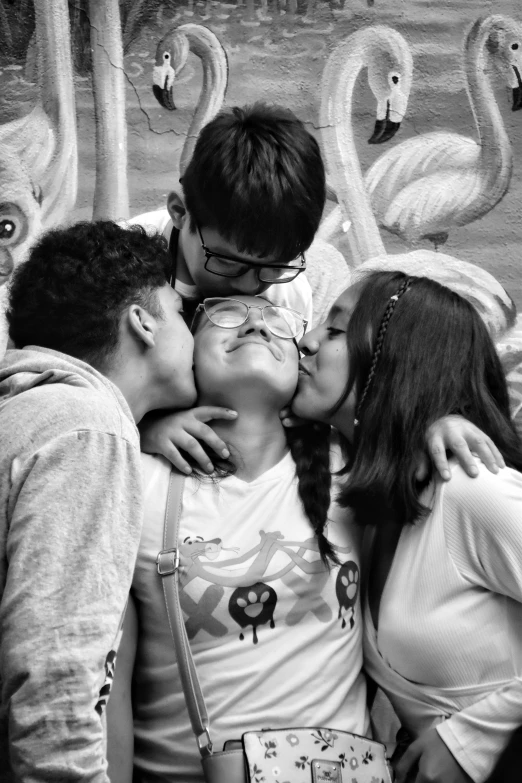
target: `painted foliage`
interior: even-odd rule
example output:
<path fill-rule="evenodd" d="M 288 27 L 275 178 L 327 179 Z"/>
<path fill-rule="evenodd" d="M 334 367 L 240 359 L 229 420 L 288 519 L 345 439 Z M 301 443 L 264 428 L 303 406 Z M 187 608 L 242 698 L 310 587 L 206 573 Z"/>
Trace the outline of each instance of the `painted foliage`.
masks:
<path fill-rule="evenodd" d="M 189 159 L 198 130 L 222 107 L 262 100 L 288 105 L 321 140 L 329 175 L 329 201 L 320 235 L 338 248 L 351 268 L 373 259 L 432 274 L 467 293 L 482 310 L 504 352 L 519 345 L 511 332 L 516 316 L 514 305 L 522 306 L 521 254 L 522 52 L 522 11 L 518 0 L 499 0 L 494 8 L 485 0 L 374 0 L 239 0 L 229 3 L 213 0 L 0 0 L 0 284 L 5 282 L 39 230 L 67 219 L 98 217 L 122 218 L 162 206 Z"/>

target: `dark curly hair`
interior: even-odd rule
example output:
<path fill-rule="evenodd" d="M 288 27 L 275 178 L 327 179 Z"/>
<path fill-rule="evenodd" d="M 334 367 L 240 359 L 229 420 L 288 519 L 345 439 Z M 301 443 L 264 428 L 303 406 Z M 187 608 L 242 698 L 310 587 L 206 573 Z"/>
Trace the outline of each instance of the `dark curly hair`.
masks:
<path fill-rule="evenodd" d="M 310 246 L 319 225 L 326 198 L 324 166 L 317 140 L 306 129 L 303 123 L 288 109 L 257 103 L 251 106 L 223 111 L 201 130 L 193 155 L 182 180 L 186 206 L 191 218 L 190 229 L 196 231 L 196 224 L 217 230 L 224 238 L 235 243 L 239 251 L 260 257 L 272 257 L 284 263 L 292 261 Z"/>
<path fill-rule="evenodd" d="M 69 227 L 49 230 L 31 250 L 28 260 L 16 269 L 10 286 L 7 316 L 10 336 L 16 347 L 36 345 L 56 350 L 83 360 L 100 369 L 118 345 L 120 320 L 124 309 L 133 303 L 139 304 L 157 318 L 163 315 L 155 290 L 166 284 L 170 268 L 170 258 L 166 241 L 160 235 L 148 236 L 143 228 L 136 226 L 124 229 L 110 221 L 79 222 Z"/>

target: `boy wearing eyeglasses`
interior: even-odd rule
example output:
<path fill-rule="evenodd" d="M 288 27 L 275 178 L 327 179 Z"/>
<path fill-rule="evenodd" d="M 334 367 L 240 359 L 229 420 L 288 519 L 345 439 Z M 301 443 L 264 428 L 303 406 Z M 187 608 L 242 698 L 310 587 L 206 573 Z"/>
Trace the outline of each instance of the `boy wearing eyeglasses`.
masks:
<path fill-rule="evenodd" d="M 168 194 L 166 208 L 137 216 L 130 221 L 161 232 L 168 241 L 172 262 L 172 283 L 183 299 L 190 318 L 194 305 L 206 297 L 264 293 L 274 304 L 286 306 L 301 312 L 310 323 L 312 316 L 312 290 L 305 273 L 307 262 L 306 253 L 311 245 L 320 222 L 325 202 L 325 171 L 317 141 L 288 109 L 260 104 L 224 111 L 204 127 L 200 134 L 191 160 L 182 178 L 179 189 Z M 329 246 L 329 264 L 323 260 L 325 243 L 319 243 L 314 249 L 321 267 L 321 279 L 315 302 L 321 310 L 327 308 L 349 281 L 349 272 L 342 255 Z"/>
<path fill-rule="evenodd" d="M 317 141 L 288 109 L 258 103 L 252 106 L 224 111 L 205 126 L 198 137 L 193 156 L 180 182 L 180 188 L 168 194 L 166 208 L 140 215 L 129 221 L 162 233 L 169 243 L 172 266 L 171 283 L 183 298 L 187 322 L 191 321 L 196 306 L 206 297 L 263 294 L 272 304 L 287 307 L 301 314 L 308 323 L 312 323 L 312 289 L 306 275 L 307 253 L 320 222 L 325 202 L 325 171 Z M 142 448 L 147 451 L 161 451 L 179 470 L 192 471 L 178 449 L 188 452 L 204 469 L 212 471 L 213 465 L 199 443 L 200 438 L 221 456 L 226 446 L 204 422 L 214 418 L 230 418 L 232 413 L 221 408 L 198 408 L 193 411 L 174 415 L 142 428 Z M 349 281 L 349 271 L 341 254 L 329 247 L 329 264 L 324 257 L 325 243 L 315 243 L 313 267 L 317 263 L 315 294 L 316 316 L 325 311 Z"/>

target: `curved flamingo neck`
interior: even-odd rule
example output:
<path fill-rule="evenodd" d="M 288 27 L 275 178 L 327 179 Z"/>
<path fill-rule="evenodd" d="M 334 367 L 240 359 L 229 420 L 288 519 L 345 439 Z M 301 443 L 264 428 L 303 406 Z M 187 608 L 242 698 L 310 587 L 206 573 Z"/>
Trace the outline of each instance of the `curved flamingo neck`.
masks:
<path fill-rule="evenodd" d="M 203 26 L 192 24 L 186 24 L 176 30 L 186 35 L 189 44 L 189 48 L 201 61 L 203 69 L 203 82 L 198 103 L 189 128 L 181 156 L 179 172 L 183 175 L 193 153 L 197 138 L 202 128 L 215 117 L 221 108 L 224 100 L 228 78 L 228 63 L 225 51 L 214 34 Z"/>
<path fill-rule="evenodd" d="M 69 15 L 67 0 L 35 0 L 35 22 L 38 50 L 38 81 L 41 100 L 46 113 L 56 128 L 68 124 L 64 121 L 69 119 L 75 108 Z"/>
<path fill-rule="evenodd" d="M 475 24 L 466 38 L 464 54 L 464 64 L 468 93 L 477 129 L 480 147 L 481 165 L 487 176 L 488 199 L 493 196 L 491 189 L 501 188 L 504 193 L 511 174 L 512 164 L 512 154 L 511 147 L 491 84 L 490 79 L 486 72 L 486 42 L 495 25 L 495 17 L 490 17 Z"/>
<path fill-rule="evenodd" d="M 69 14 L 67 0 L 35 0 L 35 24 L 38 54 L 38 80 L 42 106 L 54 132 L 56 147 L 52 162 L 47 167 L 41 183 L 43 197 L 41 217 L 44 228 L 62 221 L 75 203 L 77 188 L 77 149 L 76 118 Z"/>
<path fill-rule="evenodd" d="M 352 129 L 352 102 L 355 83 L 360 72 L 368 63 L 370 48 L 381 42 L 373 29 L 368 29 L 351 36 L 336 48 L 330 57 L 323 72 L 321 94 L 320 122 L 323 145 L 328 171 L 343 211 L 351 222 L 350 233 L 353 240 L 351 244 L 355 263 L 359 264 L 373 257 L 385 254 L 385 250 L 364 184 Z"/>

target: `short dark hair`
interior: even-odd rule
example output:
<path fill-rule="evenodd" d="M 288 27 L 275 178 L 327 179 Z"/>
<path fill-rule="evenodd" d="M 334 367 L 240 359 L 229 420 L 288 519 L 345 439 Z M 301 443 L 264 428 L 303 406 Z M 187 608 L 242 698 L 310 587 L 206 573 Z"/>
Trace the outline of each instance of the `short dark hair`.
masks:
<path fill-rule="evenodd" d="M 400 523 L 413 523 L 427 512 L 420 500 L 422 488 L 415 477 L 419 455 L 426 452 L 426 431 L 430 424 L 446 415 L 459 414 L 474 423 L 496 443 L 508 466 L 522 472 L 522 445 L 511 419 L 507 385 L 499 357 L 486 326 L 472 305 L 450 289 L 426 277 L 408 277 L 412 284 L 399 299 L 389 320 L 371 385 L 361 410 L 346 468 L 350 473 L 340 499 L 341 503 L 354 509 L 358 522 L 387 523 L 391 518 Z M 347 338 L 350 367 L 344 400 L 354 388 L 356 400 L 360 399 L 372 364 L 377 333 L 391 297 L 403 286 L 407 276 L 400 272 L 376 272 L 367 277 L 347 327 Z"/>
<path fill-rule="evenodd" d="M 166 284 L 170 265 L 167 243 L 160 235 L 148 236 L 141 226 L 124 229 L 110 221 L 78 222 L 70 227 L 49 230 L 33 247 L 27 260 L 16 269 L 10 286 L 7 316 L 10 337 L 18 349 L 27 345 L 38 345 L 68 354 L 100 368 L 118 345 L 121 315 L 130 304 L 137 303 L 157 317 L 163 316 L 156 290 Z"/>
<path fill-rule="evenodd" d="M 291 111 L 280 107 L 257 103 L 252 106 L 223 111 L 201 130 L 193 155 L 182 180 L 186 206 L 191 218 L 190 229 L 195 231 L 195 224 L 217 230 L 227 241 L 234 241 L 240 251 L 259 257 L 274 257 L 286 264 L 310 247 L 320 222 L 326 198 L 324 166 L 317 141 Z"/>

